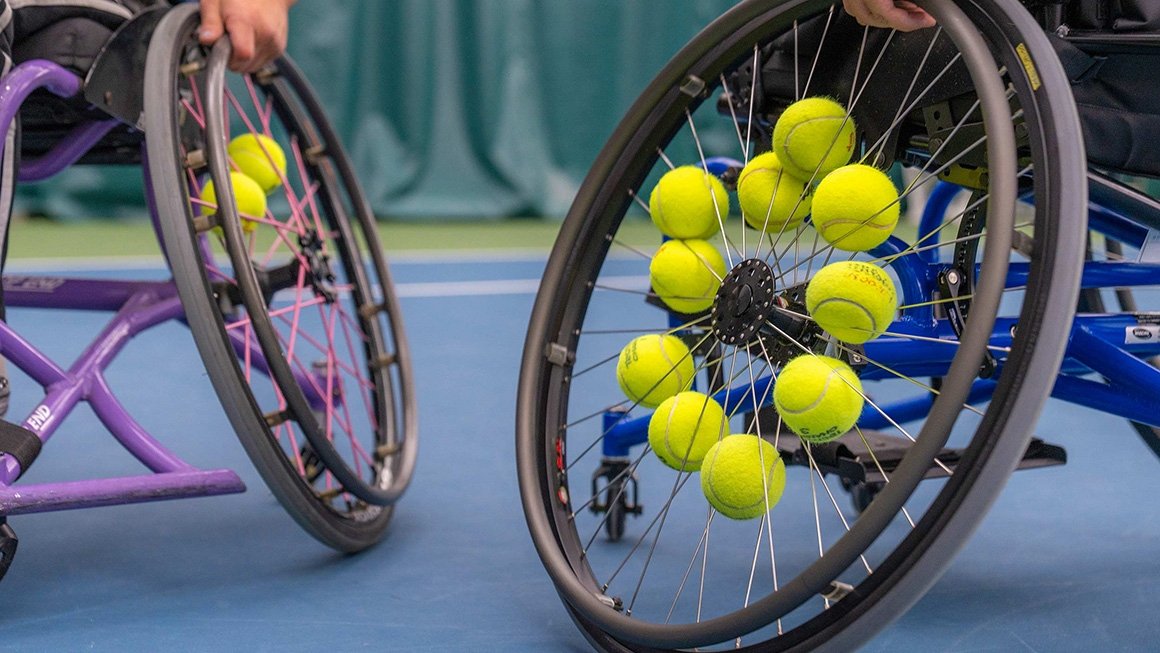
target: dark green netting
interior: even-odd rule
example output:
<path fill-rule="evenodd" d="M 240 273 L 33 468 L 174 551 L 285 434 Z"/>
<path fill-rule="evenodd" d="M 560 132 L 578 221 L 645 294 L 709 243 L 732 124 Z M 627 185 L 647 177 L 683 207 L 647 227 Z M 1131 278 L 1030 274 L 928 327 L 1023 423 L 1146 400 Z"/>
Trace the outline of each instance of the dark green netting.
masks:
<path fill-rule="evenodd" d="M 695 32 L 732 4 L 731 0 L 348 0 L 301 0 L 292 11 L 291 52 L 327 103 L 330 116 L 348 144 L 377 215 L 393 218 L 495 218 L 509 216 L 562 216 L 589 164 L 629 104 L 664 63 Z M 22 187 L 19 210 L 65 218 L 143 215 L 138 171 L 84 169 L 71 170 L 49 183 Z"/>

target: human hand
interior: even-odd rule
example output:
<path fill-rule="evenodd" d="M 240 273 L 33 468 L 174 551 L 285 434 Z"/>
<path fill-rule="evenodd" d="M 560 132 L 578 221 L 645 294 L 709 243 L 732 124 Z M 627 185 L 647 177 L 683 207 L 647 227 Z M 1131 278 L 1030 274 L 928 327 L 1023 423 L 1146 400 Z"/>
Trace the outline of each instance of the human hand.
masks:
<path fill-rule="evenodd" d="M 245 73 L 254 72 L 280 55 L 286 47 L 289 21 L 288 14 L 290 6 L 297 0 L 201 0 L 200 6 L 202 22 L 199 31 L 199 41 L 204 45 L 210 45 L 225 33 L 229 34 L 232 50 L 229 67 L 236 72 Z"/>
<path fill-rule="evenodd" d="M 934 26 L 936 22 L 933 17 L 909 0 L 843 0 L 844 10 L 865 26 L 891 28 L 906 32 Z"/>

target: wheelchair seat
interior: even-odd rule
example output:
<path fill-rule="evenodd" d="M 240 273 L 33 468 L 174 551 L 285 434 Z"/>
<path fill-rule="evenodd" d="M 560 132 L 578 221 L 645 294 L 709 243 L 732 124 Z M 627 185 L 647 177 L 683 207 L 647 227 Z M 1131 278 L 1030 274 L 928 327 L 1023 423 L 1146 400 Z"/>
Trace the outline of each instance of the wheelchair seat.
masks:
<path fill-rule="evenodd" d="M 12 62 L 18 64 L 33 60 L 47 60 L 58 64 L 82 76 L 86 75 L 101 52 L 118 28 L 129 19 L 147 9 L 169 3 L 138 0 L 101 0 L 49 5 L 12 0 Z M 43 90 L 35 92 L 21 107 L 19 151 L 22 158 L 36 158 L 48 152 L 70 134 L 76 126 L 93 121 L 107 120 L 109 116 L 80 95 L 70 98 L 63 98 Z M 77 162 L 84 164 L 140 164 L 143 134 L 130 126 L 119 124 Z"/>

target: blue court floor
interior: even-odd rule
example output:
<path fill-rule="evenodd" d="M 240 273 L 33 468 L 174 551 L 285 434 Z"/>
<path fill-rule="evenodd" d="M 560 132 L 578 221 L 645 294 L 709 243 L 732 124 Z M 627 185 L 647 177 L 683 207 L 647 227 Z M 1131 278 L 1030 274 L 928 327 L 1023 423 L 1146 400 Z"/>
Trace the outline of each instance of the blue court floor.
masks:
<path fill-rule="evenodd" d="M 198 466 L 237 469 L 250 488 L 244 495 L 18 517 L 9 520 L 21 541 L 12 569 L 0 585 L 0 651 L 255 651 L 578 652 L 591 650 L 565 614 L 527 536 L 515 481 L 513 429 L 518 361 L 542 256 L 518 255 L 465 260 L 459 257 L 401 258 L 394 263 L 417 371 L 422 437 L 418 472 L 381 546 L 349 558 L 331 552 L 300 531 L 264 488 L 226 424 L 185 330 L 166 326 L 131 346 L 109 378 L 149 430 Z M 1068 466 L 1017 474 L 985 522 L 941 581 L 911 612 L 868 644 L 867 651 L 1153 651 L 1160 648 L 1156 582 L 1160 577 L 1160 508 L 1153 504 L 1160 466 L 1124 421 L 1052 402 L 1037 433 L 1069 449 Z M 27 480 L 81 478 L 139 470 L 83 409 L 50 442 Z M 98 315 L 20 311 L 11 322 L 67 357 L 102 321 Z M 31 407 L 28 379 L 14 381 L 17 411 Z"/>

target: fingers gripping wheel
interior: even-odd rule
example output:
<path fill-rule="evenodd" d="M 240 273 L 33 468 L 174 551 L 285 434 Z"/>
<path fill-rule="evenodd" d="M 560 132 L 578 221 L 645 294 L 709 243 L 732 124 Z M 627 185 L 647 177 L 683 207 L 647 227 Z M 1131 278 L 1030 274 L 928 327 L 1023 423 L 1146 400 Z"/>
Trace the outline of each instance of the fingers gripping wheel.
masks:
<path fill-rule="evenodd" d="M 417 429 L 410 363 L 396 299 L 370 211 L 342 148 L 305 80 L 287 58 L 253 76 L 232 76 L 225 69 L 230 47 L 223 39 L 208 52 L 196 43 L 197 13 L 189 4 L 174 8 L 159 25 L 148 52 L 146 119 L 149 185 L 166 251 L 194 337 L 231 422 L 263 478 L 288 511 L 314 536 L 339 550 L 356 551 L 377 542 L 410 479 L 416 455 Z"/>
<path fill-rule="evenodd" d="M 1015 0 L 930 1 L 925 4 L 940 26 L 909 35 L 863 28 L 842 13 L 840 1 L 741 2 L 691 41 L 641 94 L 594 163 L 561 230 L 534 307 L 522 366 L 517 411 L 517 457 L 523 506 L 538 553 L 573 619 L 594 645 L 605 651 L 854 649 L 915 601 L 961 546 L 1018 461 L 1063 355 L 1083 254 L 1084 154 L 1066 78 L 1039 27 Z M 982 201 L 919 226 L 894 228 L 899 206 L 941 178 L 977 190 Z M 685 224 L 715 287 L 658 276 L 651 254 L 677 222 Z M 609 540 L 605 488 L 630 479 L 642 513 Z M 702 393 L 698 411 L 654 411 L 656 388 Z M 937 279 L 950 269 L 971 276 L 967 294 L 948 297 Z M 637 358 L 625 344 L 660 333 L 675 336 Z M 629 394 L 616 381 L 627 360 L 642 391 Z M 725 423 L 704 424 L 711 399 L 726 414 Z M 857 511 L 841 498 L 842 486 L 862 489 Z M 726 269 L 718 270 L 701 243 L 717 249 Z M 608 477 L 601 461 L 625 460 L 621 470 Z M 1019 194 L 1034 196 L 1034 207 L 1015 208 Z M 952 329 L 945 307 L 952 302 L 960 318 Z M 984 359 L 994 359 L 987 379 L 980 376 Z M 593 468 L 606 483 L 589 487 Z M 982 218 L 962 229 L 963 214 Z M 797 113 L 789 130 L 778 119 Z M 825 268 L 827 284 L 810 283 Z M 1036 247 L 1012 249 L 1030 237 Z M 649 448 L 669 447 L 663 459 Z"/>

